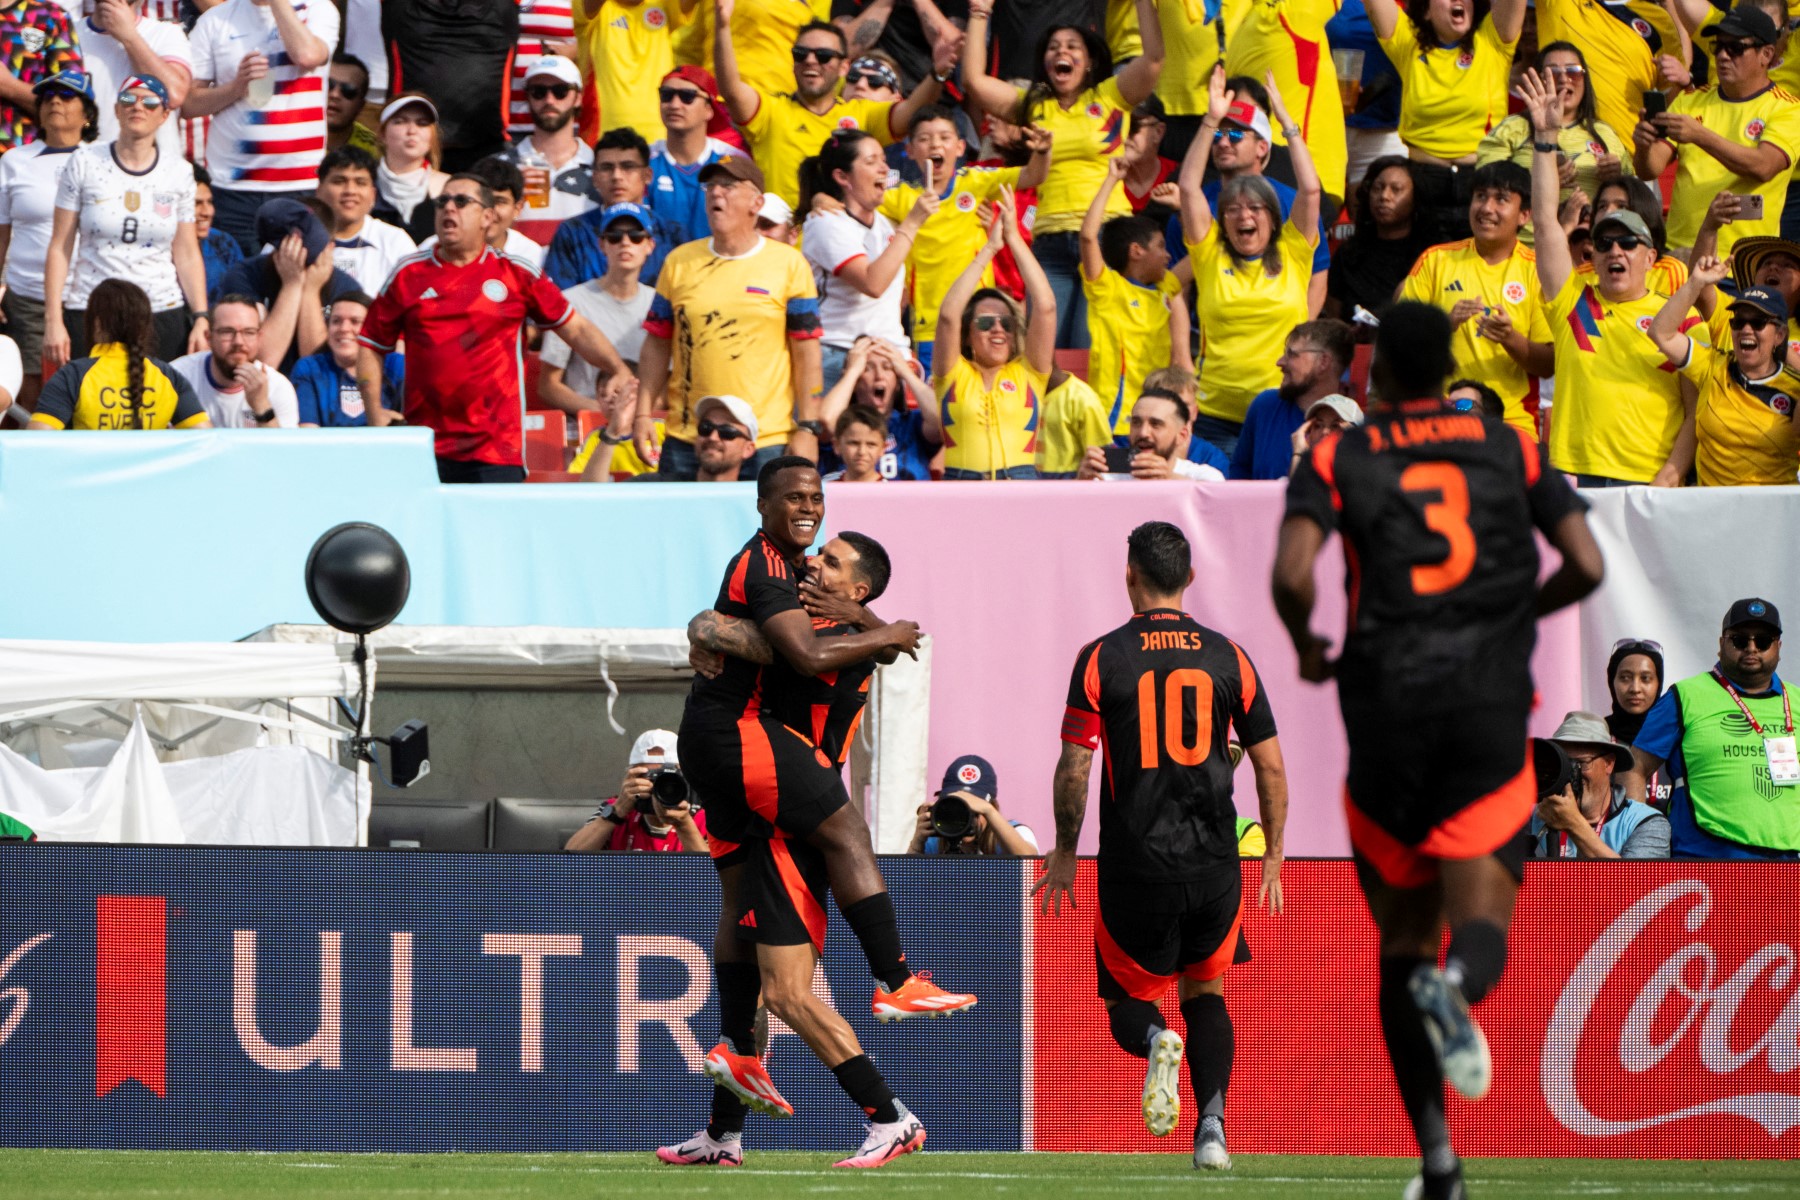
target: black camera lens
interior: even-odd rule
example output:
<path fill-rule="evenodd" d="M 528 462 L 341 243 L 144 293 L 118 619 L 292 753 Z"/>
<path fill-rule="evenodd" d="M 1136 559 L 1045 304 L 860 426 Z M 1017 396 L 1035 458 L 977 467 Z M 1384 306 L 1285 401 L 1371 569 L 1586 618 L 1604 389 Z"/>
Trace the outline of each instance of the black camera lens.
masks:
<path fill-rule="evenodd" d="M 692 800 L 692 790 L 678 768 L 666 767 L 654 768 L 649 775 L 651 794 L 655 801 L 665 807 L 674 807 Z M 699 807 L 696 802 L 692 807 Z"/>
<path fill-rule="evenodd" d="M 960 840 L 974 831 L 974 814 L 965 800 L 954 796 L 946 796 L 934 801 L 931 810 L 931 819 L 934 832 L 940 837 L 951 840 Z"/>
<path fill-rule="evenodd" d="M 1532 743 L 1534 772 L 1536 777 L 1538 799 L 1542 799 L 1559 794 L 1576 782 L 1577 774 L 1564 749 L 1555 742 L 1543 739 L 1534 739 Z"/>

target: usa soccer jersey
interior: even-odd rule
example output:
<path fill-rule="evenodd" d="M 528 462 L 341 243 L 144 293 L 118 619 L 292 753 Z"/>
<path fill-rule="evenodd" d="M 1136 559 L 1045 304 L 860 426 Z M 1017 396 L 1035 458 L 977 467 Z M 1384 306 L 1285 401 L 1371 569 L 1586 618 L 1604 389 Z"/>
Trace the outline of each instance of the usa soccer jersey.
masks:
<path fill-rule="evenodd" d="M 76 255 L 62 301 L 67 308 L 84 309 L 95 286 L 110 278 L 131 280 L 146 292 L 154 312 L 170 311 L 185 303 L 170 250 L 180 225 L 194 222 L 195 180 L 192 167 L 178 156 L 160 148 L 155 163 L 142 173 L 128 170 L 117 163 L 110 141 L 89 144 L 76 151 L 57 184 L 56 208 L 78 213 L 79 235 Z"/>
<path fill-rule="evenodd" d="M 207 162 L 217 187 L 250 191 L 290 191 L 311 187 L 326 147 L 325 84 L 329 63 L 304 71 L 290 59 L 269 6 L 249 0 L 230 0 L 201 14 L 189 41 L 195 78 L 225 85 L 236 79 L 242 58 L 253 51 L 266 55 L 270 71 L 244 99 L 214 114 L 207 140 Z M 337 43 L 340 21 L 338 10 L 329 0 L 292 0 L 295 13 L 308 30 L 329 48 Z M 273 92 L 259 102 L 259 89 Z"/>
<path fill-rule="evenodd" d="M 526 320 L 544 328 L 559 328 L 573 316 L 573 308 L 555 284 L 526 262 L 484 248 L 479 258 L 461 267 L 443 261 L 436 251 L 421 252 L 401 262 L 369 311 L 359 340 L 386 354 L 403 339 L 406 345 L 405 414 L 408 422 L 434 429 L 438 458 L 512 466 L 523 465 L 522 332 Z"/>

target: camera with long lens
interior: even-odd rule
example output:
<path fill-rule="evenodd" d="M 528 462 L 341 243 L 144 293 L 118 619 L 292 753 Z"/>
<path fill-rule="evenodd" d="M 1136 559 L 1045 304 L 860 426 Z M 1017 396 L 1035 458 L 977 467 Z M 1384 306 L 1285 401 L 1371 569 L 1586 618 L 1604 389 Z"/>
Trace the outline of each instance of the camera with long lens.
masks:
<path fill-rule="evenodd" d="M 678 767 L 669 765 L 651 767 L 647 774 L 652 798 L 665 808 L 673 808 L 685 802 L 695 809 L 702 807 Z"/>
<path fill-rule="evenodd" d="M 931 822 L 934 833 L 941 838 L 952 841 L 959 841 L 975 831 L 975 817 L 972 809 L 964 799 L 956 796 L 942 796 L 934 802 L 931 808 Z"/>
<path fill-rule="evenodd" d="M 1584 779 L 1559 743 L 1543 739 L 1534 739 L 1532 743 L 1534 769 L 1537 787 L 1537 795 L 1540 800 L 1556 795 L 1572 787 L 1578 800 L 1584 789 Z"/>

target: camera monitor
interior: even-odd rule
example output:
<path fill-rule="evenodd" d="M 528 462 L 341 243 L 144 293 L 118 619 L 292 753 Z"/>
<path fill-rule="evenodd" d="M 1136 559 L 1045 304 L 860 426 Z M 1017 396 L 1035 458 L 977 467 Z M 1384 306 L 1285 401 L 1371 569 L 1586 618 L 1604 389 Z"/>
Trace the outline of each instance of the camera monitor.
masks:
<path fill-rule="evenodd" d="M 431 851 L 482 851 L 488 849 L 491 802 L 484 800 L 428 800 L 408 798 L 404 800 L 377 800 L 372 807 L 369 826 L 369 844 L 371 848 L 421 849 Z"/>
<path fill-rule="evenodd" d="M 600 803 L 596 800 L 562 800 L 502 798 L 496 800 L 492 849 L 504 851 L 560 851 L 572 835 L 593 816 Z"/>

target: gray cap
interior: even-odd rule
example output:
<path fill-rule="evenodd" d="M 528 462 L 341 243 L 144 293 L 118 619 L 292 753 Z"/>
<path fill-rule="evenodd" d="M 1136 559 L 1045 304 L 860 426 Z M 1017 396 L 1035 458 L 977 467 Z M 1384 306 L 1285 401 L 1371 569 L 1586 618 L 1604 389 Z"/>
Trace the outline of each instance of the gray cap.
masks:
<path fill-rule="evenodd" d="M 1602 718 L 1594 713 L 1583 711 L 1573 711 L 1566 714 L 1561 724 L 1548 740 L 1565 747 L 1591 746 L 1605 749 L 1613 755 L 1616 770 L 1631 770 L 1635 762 L 1630 748 L 1616 743 Z"/>
<path fill-rule="evenodd" d="M 1308 420 L 1321 409 L 1329 409 L 1334 412 L 1348 425 L 1361 425 L 1364 420 L 1364 413 L 1358 404 L 1350 397 L 1340 394 L 1331 394 L 1314 401 L 1307 409 L 1305 415 Z"/>
<path fill-rule="evenodd" d="M 1644 219 L 1635 212 L 1628 209 L 1620 209 L 1609 213 L 1593 222 L 1591 229 L 1593 236 L 1598 237 L 1602 226 L 1609 224 L 1620 225 L 1629 233 L 1637 237 L 1641 242 L 1654 248 L 1654 240 Z"/>

